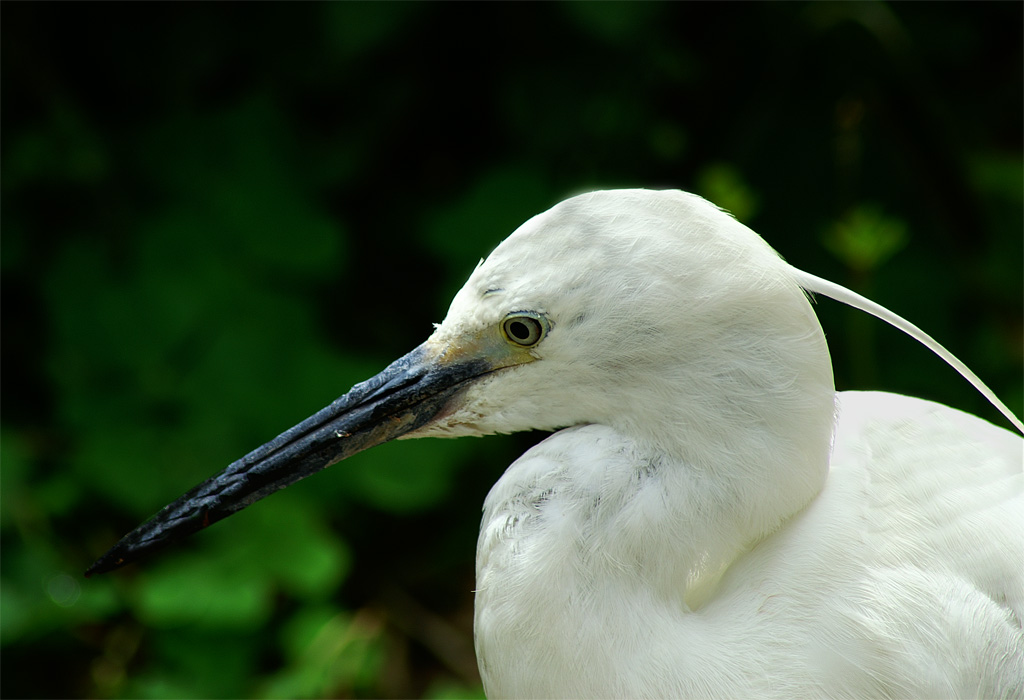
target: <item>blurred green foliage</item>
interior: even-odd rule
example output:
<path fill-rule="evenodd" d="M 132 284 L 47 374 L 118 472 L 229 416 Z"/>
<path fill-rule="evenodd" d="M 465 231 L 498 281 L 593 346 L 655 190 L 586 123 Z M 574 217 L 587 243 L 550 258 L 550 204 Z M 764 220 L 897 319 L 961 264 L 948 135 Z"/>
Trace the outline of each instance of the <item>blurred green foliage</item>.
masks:
<path fill-rule="evenodd" d="M 695 190 L 735 213 L 798 267 L 852 286 L 919 324 L 971 365 L 1019 415 L 1022 411 L 1022 47 L 1023 5 L 838 3 L 294 4 L 5 4 L 2 28 L 2 183 L 3 423 L 0 438 L 0 693 L 5 697 L 479 697 L 471 634 L 474 543 L 482 498 L 504 467 L 539 436 L 393 443 L 357 456 L 136 567 L 87 581 L 79 573 L 124 532 L 192 485 L 325 404 L 424 339 L 476 262 L 521 222 L 565 196 L 592 187 L 667 186 Z M 912 342 L 865 316 L 825 301 L 818 308 L 833 351 L 838 388 L 880 388 L 929 397 L 998 420 L 966 383 Z"/>
<path fill-rule="evenodd" d="M 836 222 L 822 239 L 823 244 L 855 274 L 866 275 L 874 271 L 907 244 L 907 226 L 904 220 L 887 217 L 871 204 L 864 204 L 856 207 L 848 212 L 841 220 Z"/>

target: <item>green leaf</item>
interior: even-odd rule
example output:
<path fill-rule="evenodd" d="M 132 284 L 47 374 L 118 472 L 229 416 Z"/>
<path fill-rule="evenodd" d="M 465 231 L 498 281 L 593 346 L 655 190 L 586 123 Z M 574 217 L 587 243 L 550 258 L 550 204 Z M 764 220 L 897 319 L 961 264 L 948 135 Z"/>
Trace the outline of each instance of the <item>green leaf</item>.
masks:
<path fill-rule="evenodd" d="M 854 271 L 862 274 L 876 269 L 907 245 L 909 239 L 906 224 L 903 220 L 885 215 L 878 206 L 866 204 L 852 209 L 822 237 L 822 242 L 829 251 Z"/>

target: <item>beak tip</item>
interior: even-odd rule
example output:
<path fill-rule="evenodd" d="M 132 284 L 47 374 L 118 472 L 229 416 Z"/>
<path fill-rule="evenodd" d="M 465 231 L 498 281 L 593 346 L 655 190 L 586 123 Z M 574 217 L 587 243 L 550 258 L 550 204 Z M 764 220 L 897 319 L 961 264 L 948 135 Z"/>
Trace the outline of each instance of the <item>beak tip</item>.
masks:
<path fill-rule="evenodd" d="M 95 575 L 110 572 L 122 566 L 127 563 L 124 557 L 118 555 L 112 550 L 111 550 L 94 562 L 84 573 L 85 578 L 90 578 Z"/>
<path fill-rule="evenodd" d="M 126 546 L 123 540 L 118 542 L 105 553 L 97 559 L 84 571 L 84 578 L 91 578 L 96 575 L 108 573 L 136 560 L 138 556 L 133 554 L 130 546 Z"/>

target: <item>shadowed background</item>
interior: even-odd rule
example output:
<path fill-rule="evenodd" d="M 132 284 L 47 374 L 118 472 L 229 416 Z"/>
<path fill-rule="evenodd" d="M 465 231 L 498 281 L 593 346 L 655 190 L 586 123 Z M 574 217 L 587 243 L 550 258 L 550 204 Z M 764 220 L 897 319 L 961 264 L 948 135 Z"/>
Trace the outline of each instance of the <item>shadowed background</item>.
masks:
<path fill-rule="evenodd" d="M 754 228 L 796 266 L 854 288 L 914 321 L 967 362 L 1016 412 L 1022 414 L 1022 37 L 1021 3 L 551 4 L 4 4 L 2 20 L 2 440 L 0 444 L 0 693 L 5 697 L 458 697 L 480 695 L 472 648 L 473 555 L 482 499 L 503 468 L 541 435 L 390 443 L 336 466 L 135 567 L 86 581 L 80 573 L 122 534 L 203 478 L 310 414 L 424 339 L 474 265 L 521 222 L 572 193 L 611 186 L 680 187 L 708 197 Z M 927 351 L 877 321 L 824 299 L 818 309 L 832 349 L 838 388 L 879 388 L 931 398 L 1000 421 L 968 384 Z"/>

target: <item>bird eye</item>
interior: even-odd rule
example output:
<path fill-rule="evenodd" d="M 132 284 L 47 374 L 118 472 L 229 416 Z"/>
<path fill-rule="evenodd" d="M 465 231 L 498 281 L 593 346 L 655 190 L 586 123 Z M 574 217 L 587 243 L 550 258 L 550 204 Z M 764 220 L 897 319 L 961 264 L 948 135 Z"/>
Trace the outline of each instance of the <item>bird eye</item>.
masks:
<path fill-rule="evenodd" d="M 544 336 L 546 329 L 540 318 L 530 314 L 519 312 L 506 316 L 502 324 L 502 329 L 505 336 L 510 342 L 523 347 L 531 347 L 537 344 Z"/>

